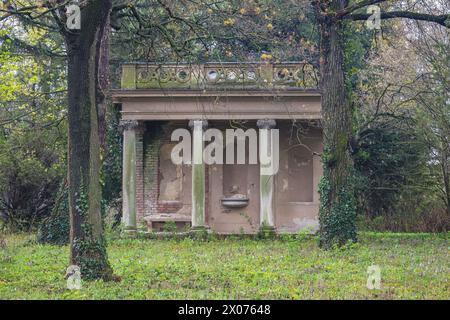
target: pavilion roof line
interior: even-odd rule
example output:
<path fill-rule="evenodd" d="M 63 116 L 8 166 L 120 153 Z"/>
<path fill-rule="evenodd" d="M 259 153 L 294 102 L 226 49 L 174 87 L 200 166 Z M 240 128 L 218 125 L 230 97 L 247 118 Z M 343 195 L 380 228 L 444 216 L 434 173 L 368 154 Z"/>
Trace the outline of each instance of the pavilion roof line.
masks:
<path fill-rule="evenodd" d="M 310 63 L 300 62 L 269 63 L 251 62 L 228 62 L 224 63 L 216 62 L 200 64 L 172 63 L 161 64 L 137 62 L 123 64 L 121 90 L 152 89 L 217 90 L 225 89 L 242 90 L 284 90 L 282 89 L 309 91 L 318 90 L 318 81 L 319 77 L 317 68 Z"/>

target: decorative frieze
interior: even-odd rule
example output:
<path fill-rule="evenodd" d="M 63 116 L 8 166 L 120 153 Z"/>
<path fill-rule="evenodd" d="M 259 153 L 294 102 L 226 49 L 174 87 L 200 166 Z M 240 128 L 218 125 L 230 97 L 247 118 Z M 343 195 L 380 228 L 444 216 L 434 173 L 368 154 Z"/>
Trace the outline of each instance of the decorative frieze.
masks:
<path fill-rule="evenodd" d="M 199 89 L 224 89 L 229 88 L 256 89 L 273 88 L 277 89 L 290 88 L 294 88 L 306 90 L 316 90 L 318 87 L 318 71 L 312 64 L 306 63 L 284 63 L 278 64 L 256 63 L 210 63 L 201 65 L 173 64 L 165 64 L 161 65 L 153 64 L 128 64 L 123 66 L 122 85 L 122 89 L 158 89 L 162 88 Z"/>

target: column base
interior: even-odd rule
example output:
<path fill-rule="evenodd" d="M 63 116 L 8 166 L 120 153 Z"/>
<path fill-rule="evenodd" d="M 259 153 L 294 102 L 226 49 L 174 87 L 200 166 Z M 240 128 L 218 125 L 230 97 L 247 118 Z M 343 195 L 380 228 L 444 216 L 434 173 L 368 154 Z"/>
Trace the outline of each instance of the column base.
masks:
<path fill-rule="evenodd" d="M 122 237 L 127 238 L 132 238 L 137 237 L 138 234 L 138 230 L 135 228 L 133 228 L 127 227 L 123 229 L 122 233 Z"/>
<path fill-rule="evenodd" d="M 207 232 L 209 231 L 209 227 L 203 226 L 195 226 L 190 228 L 190 232 Z"/>
<path fill-rule="evenodd" d="M 194 226 L 196 227 L 191 227 L 188 233 L 195 238 L 197 238 L 204 239 L 210 232 L 209 228 L 205 226 Z"/>
<path fill-rule="evenodd" d="M 138 224 L 137 228 L 137 232 L 140 233 L 146 233 L 148 230 L 148 226 L 147 222 L 143 219 L 141 219 Z"/>
<path fill-rule="evenodd" d="M 276 236 L 276 229 L 274 226 L 270 226 L 264 225 L 262 227 L 261 225 L 258 233 L 259 237 L 264 238 L 272 238 Z"/>

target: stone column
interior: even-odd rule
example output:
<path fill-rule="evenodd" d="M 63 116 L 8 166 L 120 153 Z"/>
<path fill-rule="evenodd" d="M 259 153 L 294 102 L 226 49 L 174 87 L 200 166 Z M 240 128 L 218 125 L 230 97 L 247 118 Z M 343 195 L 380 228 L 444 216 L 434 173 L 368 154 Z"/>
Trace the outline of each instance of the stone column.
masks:
<path fill-rule="evenodd" d="M 205 229 L 205 165 L 203 161 L 203 151 L 204 147 L 203 136 L 203 132 L 209 123 L 205 120 L 190 120 L 189 125 L 192 129 L 192 142 L 193 140 L 192 149 L 192 203 L 191 222 L 193 230 Z"/>
<path fill-rule="evenodd" d="M 273 192 L 274 194 L 274 181 L 275 173 L 272 166 L 267 164 L 267 159 L 261 159 L 266 157 L 269 156 L 271 163 L 278 161 L 279 157 L 278 154 L 279 150 L 273 148 L 273 144 L 271 130 L 268 130 L 276 127 L 276 120 L 258 120 L 257 125 L 259 129 L 259 142 L 260 176 L 260 230 L 263 232 L 275 232 L 274 213 Z M 275 167 L 279 167 L 277 163 Z"/>
<path fill-rule="evenodd" d="M 120 125 L 123 131 L 123 178 L 122 182 L 123 186 L 122 190 L 123 206 L 123 216 L 122 220 L 124 227 L 124 231 L 128 233 L 135 233 L 137 230 L 137 222 L 138 210 L 142 211 L 143 191 L 142 163 L 143 149 L 142 139 L 143 133 L 143 126 L 142 122 L 125 120 L 126 121 L 121 121 Z"/>

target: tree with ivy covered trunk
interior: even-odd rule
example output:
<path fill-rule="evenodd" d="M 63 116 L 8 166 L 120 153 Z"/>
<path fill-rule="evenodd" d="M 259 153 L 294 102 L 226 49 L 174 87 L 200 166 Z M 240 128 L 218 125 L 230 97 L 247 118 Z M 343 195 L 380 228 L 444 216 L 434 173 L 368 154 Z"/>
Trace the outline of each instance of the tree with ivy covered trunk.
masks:
<path fill-rule="evenodd" d="M 320 32 L 320 58 L 322 102 L 324 149 L 322 158 L 324 170 L 324 176 L 320 184 L 320 210 L 319 214 L 320 226 L 320 245 L 326 249 L 336 244 L 342 245 L 349 241 L 357 241 L 356 224 L 356 202 L 355 198 L 352 156 L 352 133 L 353 127 L 352 108 L 348 90 L 345 85 L 344 64 L 344 29 L 346 21 L 368 20 L 374 16 L 366 13 L 368 6 L 373 5 L 385 5 L 389 11 L 380 11 L 379 19 L 404 18 L 437 23 L 445 27 L 450 27 L 450 14 L 437 15 L 414 12 L 407 9 L 403 10 L 401 1 L 371 0 L 350 1 L 346 0 L 315 0 L 310 2 L 313 6 Z"/>
<path fill-rule="evenodd" d="M 110 49 L 107 41 L 109 29 L 108 25 L 109 17 L 112 7 L 112 1 L 104 0 L 90 0 L 81 9 L 81 30 L 62 29 L 66 41 L 68 61 L 68 122 L 69 126 L 68 153 L 69 208 L 71 225 L 70 238 L 71 250 L 70 259 L 72 264 L 80 266 L 83 278 L 96 279 L 112 280 L 114 276 L 108 261 L 103 233 L 101 212 L 100 155 L 99 119 L 102 114 L 99 105 L 104 102 L 104 78 L 108 75 L 103 72 L 108 62 L 104 52 Z"/>
<path fill-rule="evenodd" d="M 103 231 L 101 212 L 101 186 L 100 182 L 101 162 L 100 154 L 105 140 L 105 126 L 104 121 L 109 83 L 108 77 L 109 55 L 109 39 L 110 25 L 117 29 L 121 28 L 120 18 L 131 16 L 137 20 L 140 29 L 150 31 L 155 30 L 167 34 L 164 24 L 147 23 L 139 17 L 137 8 L 148 8 L 149 2 L 141 1 L 134 6 L 131 1 L 111 0 L 90 0 L 74 3 L 65 0 L 9 1 L 0 1 L 0 22 L 13 19 L 26 28 L 44 29 L 64 39 L 65 45 L 64 51 L 67 64 L 68 128 L 68 204 L 70 216 L 70 263 L 81 267 L 82 278 L 89 279 L 117 280 L 108 261 Z M 31 45 L 13 36 L 8 36 L 8 41 L 16 43 L 30 51 L 43 52 L 54 54 L 54 48 L 49 48 L 45 41 L 36 45 Z M 164 2 L 156 2 L 162 8 L 160 20 L 165 20 L 169 16 L 173 18 L 171 10 Z M 176 45 L 168 35 L 165 40 L 172 46 Z M 174 19 L 186 25 L 187 21 Z"/>
<path fill-rule="evenodd" d="M 101 212 L 102 189 L 100 183 L 101 159 L 100 155 L 105 139 L 105 110 L 108 102 L 109 44 L 110 25 L 117 29 L 121 28 L 121 18 L 130 16 L 138 22 L 141 31 L 152 32 L 156 30 L 166 35 L 165 39 L 171 47 L 176 45 L 168 33 L 164 23 L 148 23 L 140 18 L 137 8 L 147 8 L 150 1 L 140 1 L 134 5 L 131 1 L 111 0 L 88 0 L 74 3 L 64 0 L 11 1 L 0 1 L 0 22 L 15 18 L 21 25 L 39 30 L 44 29 L 64 39 L 65 45 L 64 51 L 67 65 L 68 127 L 68 203 L 70 217 L 70 264 L 79 265 L 83 279 L 117 280 L 108 261 L 103 231 Z M 181 23 L 192 28 L 195 24 L 182 19 L 174 19 L 171 9 L 164 1 L 156 1 L 157 5 L 164 10 L 160 11 L 161 20 L 165 22 L 170 15 L 172 21 Z M 8 35 L 8 40 L 17 43 L 31 51 L 36 51 L 54 54 L 54 48 L 47 47 L 45 43 L 31 45 Z"/>
<path fill-rule="evenodd" d="M 67 63 L 68 129 L 68 189 L 70 224 L 70 264 L 80 266 L 83 279 L 117 280 L 108 261 L 103 231 L 101 211 L 101 187 L 100 182 L 101 160 L 100 156 L 101 146 L 102 126 L 98 124 L 103 120 L 108 77 L 109 23 L 112 10 L 112 0 L 92 0 L 84 1 L 72 7 L 72 13 L 67 7 L 71 3 L 61 0 L 54 1 L 35 1 L 28 3 L 9 1 L 1 2 L 2 21 L 14 16 L 25 26 L 48 29 L 60 34 L 64 40 Z"/>
<path fill-rule="evenodd" d="M 347 1 L 333 1 L 327 8 L 315 2 L 316 16 L 320 26 L 321 74 L 322 108 L 323 120 L 324 151 L 322 158 L 324 169 L 324 176 L 319 187 L 321 199 L 320 208 L 320 242 L 321 246 L 327 247 L 336 242 L 341 245 L 349 240 L 356 241 L 356 229 L 355 224 L 356 210 L 352 171 L 353 166 L 349 146 L 351 136 L 352 110 L 345 88 L 344 75 L 344 53 L 343 22 L 324 12 L 341 10 L 345 5 Z"/>

